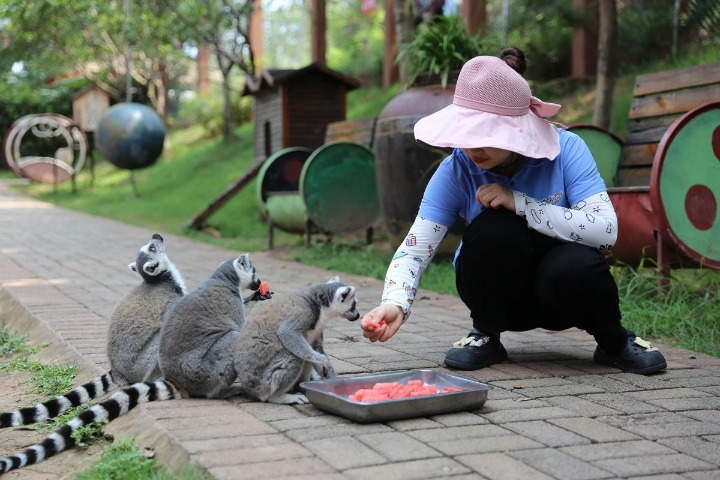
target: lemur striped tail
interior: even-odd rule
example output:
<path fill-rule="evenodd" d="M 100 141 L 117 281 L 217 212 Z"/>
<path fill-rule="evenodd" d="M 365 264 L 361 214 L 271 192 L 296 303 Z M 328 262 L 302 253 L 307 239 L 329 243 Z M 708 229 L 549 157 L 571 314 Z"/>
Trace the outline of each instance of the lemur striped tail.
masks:
<path fill-rule="evenodd" d="M 75 441 L 72 437 L 73 432 L 94 422 L 108 423 L 131 410 L 139 404 L 155 401 L 172 399 L 176 397 L 175 391 L 171 384 L 164 381 L 137 383 L 115 393 L 107 400 L 98 404 L 83 412 L 40 442 L 19 453 L 6 457 L 0 457 L 0 474 L 29 465 L 38 463 L 75 445 Z"/>
<path fill-rule="evenodd" d="M 112 371 L 110 371 L 65 394 L 34 406 L 20 409 L 12 412 L 0 413 L 0 428 L 12 427 L 31 424 L 54 418 L 71 408 L 79 406 L 101 396 L 110 391 L 122 385 L 113 378 Z"/>

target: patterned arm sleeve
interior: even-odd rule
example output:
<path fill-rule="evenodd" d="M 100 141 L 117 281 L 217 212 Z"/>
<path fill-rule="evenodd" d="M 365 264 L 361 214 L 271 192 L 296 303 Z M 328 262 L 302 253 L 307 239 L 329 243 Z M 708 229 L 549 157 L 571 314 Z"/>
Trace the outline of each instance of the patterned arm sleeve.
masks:
<path fill-rule="evenodd" d="M 602 251 L 610 250 L 617 239 L 617 217 L 607 192 L 600 192 L 580 201 L 568 208 L 558 206 L 545 201 L 538 200 L 519 192 L 513 191 L 517 214 L 525 217 L 529 227 L 549 236 L 568 242 L 575 242 L 594 247 Z"/>
<path fill-rule="evenodd" d="M 385 280 L 381 303 L 384 304 L 388 303 L 400 306 L 404 310 L 406 320 L 410 313 L 410 309 L 415 297 L 422 274 L 434 256 L 439 245 L 447 233 L 449 227 L 441 225 L 421 217 L 417 217 L 403 242 L 396 251 L 388 268 Z"/>

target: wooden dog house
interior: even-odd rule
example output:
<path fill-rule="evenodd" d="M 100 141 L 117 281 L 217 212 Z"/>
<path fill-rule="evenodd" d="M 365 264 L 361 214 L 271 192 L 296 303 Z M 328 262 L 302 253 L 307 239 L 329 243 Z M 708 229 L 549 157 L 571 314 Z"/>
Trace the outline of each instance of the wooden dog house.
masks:
<path fill-rule="evenodd" d="M 316 62 L 302 68 L 293 70 L 263 70 L 258 76 L 248 77 L 242 95 L 253 95 L 255 127 L 254 140 L 256 160 L 266 159 L 276 152 L 289 147 L 300 147 L 315 149 L 324 144 L 327 124 L 346 119 L 346 93 L 361 86 L 357 80 L 329 68 L 322 63 Z"/>

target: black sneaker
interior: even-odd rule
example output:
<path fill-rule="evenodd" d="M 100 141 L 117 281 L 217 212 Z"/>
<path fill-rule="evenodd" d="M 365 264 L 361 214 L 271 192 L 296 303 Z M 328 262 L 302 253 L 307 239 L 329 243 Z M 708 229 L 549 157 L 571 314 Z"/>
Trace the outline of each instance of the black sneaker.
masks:
<path fill-rule="evenodd" d="M 607 366 L 617 368 L 626 373 L 632 373 L 646 375 L 654 373 L 663 370 L 667 367 L 666 360 L 660 351 L 648 342 L 635 335 L 634 332 L 628 330 L 627 342 L 623 350 L 614 354 L 608 354 L 598 345 L 595 351 L 593 358 L 596 363 Z"/>
<path fill-rule="evenodd" d="M 447 352 L 444 362 L 446 366 L 463 370 L 477 370 L 507 360 L 507 353 L 505 349 L 498 338 L 488 336 L 477 330 L 473 329 L 466 337 L 454 343 L 452 348 Z"/>

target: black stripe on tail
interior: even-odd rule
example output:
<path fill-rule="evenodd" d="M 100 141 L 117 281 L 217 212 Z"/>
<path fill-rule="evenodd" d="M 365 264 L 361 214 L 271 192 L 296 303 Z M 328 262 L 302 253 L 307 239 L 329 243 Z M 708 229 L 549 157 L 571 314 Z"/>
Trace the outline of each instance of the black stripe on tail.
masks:
<path fill-rule="evenodd" d="M 19 453 L 6 457 L 0 457 L 0 474 L 22 467 L 40 462 L 75 445 L 75 441 L 72 437 L 73 432 L 94 422 L 108 423 L 129 411 L 139 404 L 154 401 L 174 399 L 176 395 L 172 386 L 163 380 L 150 383 L 137 383 L 113 394 L 109 399 L 84 411 L 40 442 Z"/>
<path fill-rule="evenodd" d="M 31 424 L 54 418 L 71 408 L 76 407 L 95 399 L 120 386 L 113 378 L 112 372 L 108 372 L 65 394 L 34 406 L 20 409 L 13 412 L 0 413 L 0 428 L 12 427 Z"/>

